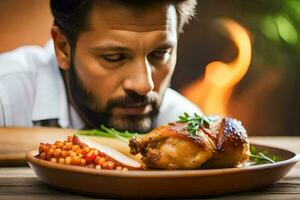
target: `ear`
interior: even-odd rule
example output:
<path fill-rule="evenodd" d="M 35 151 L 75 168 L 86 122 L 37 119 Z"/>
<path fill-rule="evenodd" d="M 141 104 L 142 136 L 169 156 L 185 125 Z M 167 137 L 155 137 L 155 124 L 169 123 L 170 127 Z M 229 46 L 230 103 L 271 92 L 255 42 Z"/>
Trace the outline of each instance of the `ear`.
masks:
<path fill-rule="evenodd" d="M 62 32 L 58 26 L 54 25 L 51 30 L 51 34 L 54 42 L 54 45 L 56 56 L 58 63 L 59 67 L 64 70 L 66 70 L 70 68 L 71 62 L 71 50 L 70 45 L 66 37 Z"/>

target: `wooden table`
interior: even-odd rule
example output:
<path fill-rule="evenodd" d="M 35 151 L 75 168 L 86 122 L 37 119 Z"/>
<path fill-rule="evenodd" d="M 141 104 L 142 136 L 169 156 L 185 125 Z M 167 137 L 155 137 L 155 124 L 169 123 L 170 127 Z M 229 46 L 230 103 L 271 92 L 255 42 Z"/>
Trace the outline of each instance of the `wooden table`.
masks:
<path fill-rule="evenodd" d="M 0 199 L 7 199 L 5 200 L 14 199 L 20 200 L 33 199 L 76 199 L 93 199 L 95 198 L 60 191 L 46 185 L 40 181 L 30 168 L 26 167 L 0 167 Z M 258 189 L 252 191 L 227 195 L 206 197 L 206 199 L 255 199 L 255 200 L 266 199 L 278 200 L 285 199 L 300 199 L 300 163 L 297 164 L 283 179 L 267 187 Z M 287 149 L 297 152 L 300 152 L 300 137 L 253 137 L 250 141 L 260 144 L 270 145 Z"/>

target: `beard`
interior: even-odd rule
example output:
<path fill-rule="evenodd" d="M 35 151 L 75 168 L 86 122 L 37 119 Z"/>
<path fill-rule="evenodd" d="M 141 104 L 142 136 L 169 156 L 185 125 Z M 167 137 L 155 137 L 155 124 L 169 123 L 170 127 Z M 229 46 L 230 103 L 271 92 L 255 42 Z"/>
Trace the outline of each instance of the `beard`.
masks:
<path fill-rule="evenodd" d="M 88 90 L 80 80 L 76 72 L 74 64 L 72 63 L 71 69 L 67 71 L 69 79 L 69 95 L 74 103 L 81 113 L 81 117 L 86 119 L 88 121 L 87 128 L 100 128 L 100 124 L 122 131 L 126 130 L 132 132 L 145 133 L 150 131 L 153 127 L 154 121 L 157 116 L 158 115 L 162 97 L 161 98 L 157 92 L 152 91 L 145 95 L 140 95 L 133 91 L 127 91 L 125 95 L 118 97 L 110 99 L 104 106 L 100 106 L 98 102 L 96 97 Z M 124 108 L 129 107 L 132 105 L 137 105 L 141 105 L 150 106 L 150 110 L 147 114 L 133 115 L 129 115 L 121 114 L 117 115 L 112 112 L 114 108 Z"/>

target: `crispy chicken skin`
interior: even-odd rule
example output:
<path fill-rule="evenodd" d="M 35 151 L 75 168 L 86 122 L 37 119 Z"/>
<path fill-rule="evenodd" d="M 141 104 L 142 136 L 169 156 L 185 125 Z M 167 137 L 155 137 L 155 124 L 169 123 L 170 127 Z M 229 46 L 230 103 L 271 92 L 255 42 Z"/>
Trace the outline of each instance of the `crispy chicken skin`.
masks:
<path fill-rule="evenodd" d="M 246 131 L 242 125 L 240 121 L 232 118 L 227 118 L 213 117 L 211 119 L 212 123 L 211 123 L 213 127 L 207 131 L 211 134 L 215 136 L 215 141 L 216 148 L 213 155 L 211 159 L 206 162 L 203 167 L 208 168 L 219 168 L 234 167 L 238 165 L 243 164 L 249 160 L 250 151 L 249 142 Z"/>
<path fill-rule="evenodd" d="M 249 145 L 246 132 L 239 121 L 231 118 L 210 117 L 210 128 L 200 127 L 195 135 L 190 134 L 187 129 L 187 123 L 176 122 L 156 128 L 149 133 L 143 136 L 139 136 L 131 139 L 129 144 L 132 154 L 136 154 L 141 153 L 143 162 L 150 168 L 161 169 L 195 169 L 200 167 L 209 168 L 232 167 L 243 163 L 249 159 Z"/>

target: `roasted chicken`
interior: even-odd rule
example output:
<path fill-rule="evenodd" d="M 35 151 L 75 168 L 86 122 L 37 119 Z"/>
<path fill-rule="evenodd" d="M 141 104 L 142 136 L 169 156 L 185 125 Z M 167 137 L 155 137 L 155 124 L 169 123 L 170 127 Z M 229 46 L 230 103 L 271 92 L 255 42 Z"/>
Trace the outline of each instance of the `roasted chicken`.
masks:
<path fill-rule="evenodd" d="M 156 128 L 146 135 L 136 137 L 131 139 L 129 145 L 133 155 L 140 153 L 142 156 L 142 160 L 149 168 L 162 169 L 185 169 L 208 168 L 234 167 L 247 161 L 249 157 L 249 144 L 246 131 L 239 121 L 231 118 L 213 117 L 208 117 L 209 123 L 209 127 L 199 126 L 195 134 L 191 134 L 188 128 L 188 123 L 176 122 Z"/>

